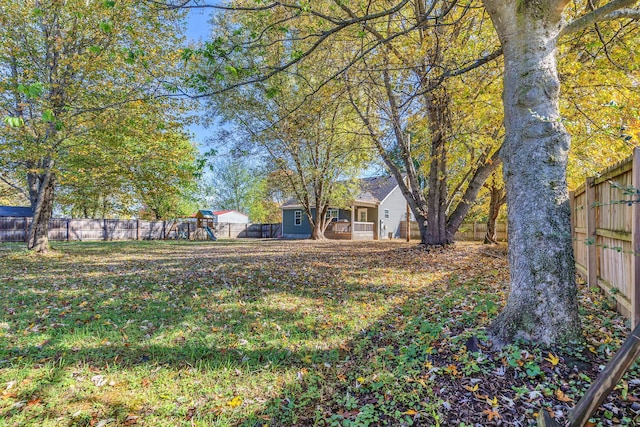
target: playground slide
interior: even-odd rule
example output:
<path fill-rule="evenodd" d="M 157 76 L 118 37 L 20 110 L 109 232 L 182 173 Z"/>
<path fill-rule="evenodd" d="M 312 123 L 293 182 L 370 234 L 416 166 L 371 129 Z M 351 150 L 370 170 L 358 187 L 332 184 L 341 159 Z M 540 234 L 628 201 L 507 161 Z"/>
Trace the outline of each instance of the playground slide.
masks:
<path fill-rule="evenodd" d="M 211 240 L 216 241 L 217 239 L 215 235 L 214 236 L 213 231 L 210 227 L 206 226 L 204 228 L 208 235 Z"/>

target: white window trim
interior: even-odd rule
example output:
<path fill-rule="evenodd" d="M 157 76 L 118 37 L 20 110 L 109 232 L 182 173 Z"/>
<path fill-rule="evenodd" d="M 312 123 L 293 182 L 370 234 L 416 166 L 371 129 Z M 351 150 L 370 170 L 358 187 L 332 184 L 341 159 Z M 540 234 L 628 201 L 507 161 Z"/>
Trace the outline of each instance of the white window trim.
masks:
<path fill-rule="evenodd" d="M 301 226 L 302 224 L 302 212 L 301 210 L 298 210 L 294 211 L 294 225 L 297 226 Z"/>
<path fill-rule="evenodd" d="M 333 208 L 328 208 L 326 214 L 325 219 L 328 220 L 332 219 L 333 218 L 338 219 L 339 217 L 339 209 Z M 332 215 L 332 213 L 335 213 L 335 215 Z"/>

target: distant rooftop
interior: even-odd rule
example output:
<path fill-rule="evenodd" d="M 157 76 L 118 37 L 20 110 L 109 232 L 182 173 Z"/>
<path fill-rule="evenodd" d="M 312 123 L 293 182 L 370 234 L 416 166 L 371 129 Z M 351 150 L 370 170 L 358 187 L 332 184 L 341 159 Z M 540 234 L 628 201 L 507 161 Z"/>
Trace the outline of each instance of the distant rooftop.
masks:
<path fill-rule="evenodd" d="M 0 206 L 0 217 L 32 217 L 33 213 L 31 207 L 7 206 Z"/>
<path fill-rule="evenodd" d="M 243 213 L 235 210 L 220 210 L 222 211 L 217 211 L 213 212 L 215 216 L 216 215 L 221 215 L 229 213 L 238 213 L 243 215 L 247 215 Z"/>

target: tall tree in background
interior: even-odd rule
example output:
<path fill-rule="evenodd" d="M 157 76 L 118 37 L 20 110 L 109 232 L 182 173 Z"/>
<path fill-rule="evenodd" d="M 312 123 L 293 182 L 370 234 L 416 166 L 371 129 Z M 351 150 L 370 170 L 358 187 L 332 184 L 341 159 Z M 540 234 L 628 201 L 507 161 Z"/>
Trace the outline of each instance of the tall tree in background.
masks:
<path fill-rule="evenodd" d="M 506 195 L 503 181 L 501 175 L 501 171 L 495 171 L 487 181 L 485 185 L 489 193 L 489 204 L 486 223 L 487 229 L 484 239 L 484 244 L 497 244 L 497 236 L 496 223 L 502 207 L 506 202 Z"/>
<path fill-rule="evenodd" d="M 175 47 L 179 41 L 176 35 L 175 13 L 160 14 L 135 0 L 88 2 L 84 0 L 26 0 L 3 6 L 0 15 L 0 74 L 2 78 L 0 89 L 0 104 L 5 124 L 0 130 L 2 170 L 26 175 L 27 192 L 33 211 L 33 222 L 29 231 L 28 248 L 45 252 L 48 248 L 48 220 L 52 213 L 55 190 L 63 169 L 71 173 L 66 162 L 70 150 L 86 143 L 90 132 L 109 122 L 109 114 L 117 110 L 127 110 L 127 105 L 136 100 L 152 107 L 154 96 L 165 91 L 159 80 L 174 71 Z M 163 112 L 169 112 L 172 107 L 165 101 Z M 129 126 L 135 126 L 135 120 L 131 116 Z M 21 183 L 12 183 L 17 187 L 22 187 Z"/>
<path fill-rule="evenodd" d="M 426 245 L 444 245 L 450 243 L 486 179 L 499 164 L 497 152 L 500 142 L 495 136 L 495 129 L 500 127 L 498 103 L 485 102 L 487 98 L 497 93 L 498 68 L 475 69 L 471 66 L 462 77 L 441 81 L 441 75 L 431 73 L 434 69 L 454 72 L 460 64 L 478 56 L 491 44 L 492 28 L 481 10 L 454 6 L 444 8 L 433 8 L 429 17 L 420 15 L 416 10 L 415 21 L 423 22 L 428 19 L 438 23 L 432 27 L 426 26 L 399 40 L 385 41 L 385 47 L 373 60 L 364 60 L 351 67 L 347 73 L 351 100 L 366 127 L 370 137 L 389 170 L 395 175 L 419 225 L 422 243 Z M 364 26 L 379 40 L 388 40 L 398 29 L 377 30 L 368 25 Z M 472 110 L 475 120 L 465 120 Z"/>
<path fill-rule="evenodd" d="M 315 83 L 332 70 L 335 55 L 328 45 L 317 51 L 320 61 L 299 67 L 291 74 L 280 74 L 261 84 L 240 87 L 210 98 L 210 107 L 227 121 L 234 124 L 237 132 L 264 152 L 272 165 L 279 169 L 286 182 L 286 189 L 300 204 L 310 223 L 312 239 L 323 239 L 327 224 L 326 213 L 329 206 L 340 206 L 348 200 L 352 189 L 348 182 L 364 170 L 372 152 L 359 131 L 362 127 L 346 97 L 345 88 L 337 83 L 325 86 L 311 95 Z M 241 80 L 243 73 L 239 71 L 243 67 L 260 67 L 271 62 L 285 61 L 288 57 L 297 55 L 299 46 L 294 42 L 281 49 L 276 41 L 281 37 L 280 33 L 272 34 L 274 41 L 273 48 L 267 47 L 257 56 L 249 56 L 250 51 L 243 50 L 241 39 L 263 24 L 252 20 L 238 21 L 222 17 L 215 27 L 214 39 L 236 40 L 235 47 L 225 51 L 233 64 L 226 68 L 235 70 L 228 78 Z M 227 81 L 216 77 L 218 62 L 212 61 L 199 73 L 198 84 L 206 84 L 210 91 Z M 215 48 L 218 52 L 225 49 L 219 43 Z M 305 107 L 298 108 L 303 102 Z"/>

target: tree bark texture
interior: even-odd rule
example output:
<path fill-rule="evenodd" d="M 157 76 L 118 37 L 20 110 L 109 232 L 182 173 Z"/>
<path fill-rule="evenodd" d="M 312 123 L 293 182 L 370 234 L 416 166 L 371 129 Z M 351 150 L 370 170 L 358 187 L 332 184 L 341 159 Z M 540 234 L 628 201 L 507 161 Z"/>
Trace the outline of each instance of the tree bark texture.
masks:
<path fill-rule="evenodd" d="M 325 234 L 326 224 L 325 217 L 327 210 L 328 206 L 325 204 L 321 206 L 321 197 L 316 197 L 316 208 L 313 216 L 309 216 L 310 225 L 311 229 L 311 240 L 325 240 Z"/>
<path fill-rule="evenodd" d="M 564 342 L 581 337 L 577 305 L 574 261 L 570 228 L 570 212 L 566 179 L 566 167 L 570 142 L 570 138 L 560 120 L 558 101 L 560 85 L 556 67 L 556 40 L 562 28 L 561 14 L 566 1 L 512 1 L 484 0 L 485 5 L 491 16 L 503 46 L 505 62 L 504 91 L 503 95 L 506 137 L 501 153 L 507 197 L 509 236 L 509 261 L 511 272 L 511 291 L 504 309 L 490 327 L 495 343 L 500 344 L 522 338 L 548 344 Z"/>
<path fill-rule="evenodd" d="M 29 231 L 28 244 L 28 249 L 41 253 L 47 252 L 50 248 L 48 236 L 49 224 L 49 220 L 52 216 L 55 185 L 55 175 L 51 170 L 53 164 L 53 160 L 45 160 L 46 165 L 43 173 L 35 172 L 29 172 L 28 177 L 29 192 L 33 218 Z"/>
<path fill-rule="evenodd" d="M 448 193 L 446 164 L 447 160 L 447 130 L 451 129 L 449 105 L 450 98 L 444 89 L 433 90 L 428 98 L 427 105 L 431 138 L 431 161 L 429 173 L 427 203 L 427 225 L 426 235 L 422 235 L 422 243 L 429 246 L 440 245 L 444 246 L 453 242 L 446 233 L 446 213 Z"/>
<path fill-rule="evenodd" d="M 488 186 L 490 193 L 490 197 L 489 212 L 487 220 L 487 231 L 483 243 L 488 244 L 497 244 L 497 239 L 496 224 L 499 213 L 502 206 L 506 201 L 506 195 L 503 186 L 497 184 L 493 177 Z"/>

